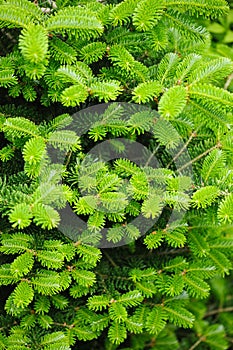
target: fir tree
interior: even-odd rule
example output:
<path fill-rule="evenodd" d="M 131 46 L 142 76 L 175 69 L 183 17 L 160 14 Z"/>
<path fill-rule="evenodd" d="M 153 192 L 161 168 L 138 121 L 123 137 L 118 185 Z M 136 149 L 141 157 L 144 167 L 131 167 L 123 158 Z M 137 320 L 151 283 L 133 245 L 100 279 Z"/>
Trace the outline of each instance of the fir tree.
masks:
<path fill-rule="evenodd" d="M 233 141 L 232 136 L 233 96 L 230 82 L 233 66 L 233 53 L 223 44 L 215 46 L 206 27 L 208 19 L 217 19 L 227 14 L 230 8 L 225 0 L 150 0 L 98 1 L 92 0 L 58 1 L 0 0 L 0 18 L 1 32 L 0 83 L 3 102 L 0 107 L 1 150 L 0 209 L 1 256 L 0 277 L 1 292 L 0 349 L 42 349 L 46 350 L 93 349 L 191 349 L 229 349 L 230 342 L 227 336 L 232 336 L 232 302 L 229 298 L 232 283 L 226 278 L 232 271 L 233 174 Z M 67 204 L 86 222 L 85 228 L 64 235 L 58 230 L 62 220 L 61 211 Z M 86 156 L 93 147 L 107 140 L 116 157 L 110 162 Z M 144 162 L 141 166 L 123 156 L 128 146 L 137 141 L 145 146 Z M 100 113 L 89 115 L 84 109 L 103 102 L 113 102 Z M 61 165 L 52 162 L 49 151 L 51 147 L 64 156 L 65 162 Z M 157 222 L 148 228 L 146 235 L 141 235 L 146 221 Z M 159 160 L 160 167 L 150 166 L 151 154 Z M 114 249 L 105 249 L 101 243 L 104 231 L 106 247 L 113 245 Z M 171 213 L 177 214 L 177 219 L 168 224 Z M 139 223 L 133 220 L 140 215 Z M 79 118 L 72 118 L 75 112 Z"/>

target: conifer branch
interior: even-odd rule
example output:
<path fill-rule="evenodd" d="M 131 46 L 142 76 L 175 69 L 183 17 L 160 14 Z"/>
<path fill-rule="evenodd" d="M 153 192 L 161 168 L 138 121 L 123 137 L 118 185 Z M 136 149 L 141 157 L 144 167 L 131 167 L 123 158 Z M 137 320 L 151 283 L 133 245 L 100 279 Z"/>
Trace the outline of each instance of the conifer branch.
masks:
<path fill-rule="evenodd" d="M 204 317 L 206 318 L 210 316 L 216 315 L 222 313 L 232 312 L 233 311 L 233 307 L 220 307 L 220 308 L 208 311 L 205 315 Z"/>
<path fill-rule="evenodd" d="M 177 171 L 181 171 L 183 170 L 194 163 L 200 159 L 204 157 L 211 152 L 216 149 L 220 148 L 221 146 L 221 145 L 219 142 L 218 144 L 208 149 L 204 152 L 188 162 L 181 167 L 177 169 Z"/>
<path fill-rule="evenodd" d="M 199 346 L 199 344 L 200 344 L 205 340 L 205 336 L 201 337 L 189 348 L 189 350 L 193 350 Z"/>
<path fill-rule="evenodd" d="M 182 147 L 178 153 L 174 156 L 172 160 L 168 163 L 167 168 L 169 168 L 174 161 L 185 151 L 190 143 L 193 139 L 194 138 L 197 136 L 198 131 L 201 126 L 198 128 L 194 131 L 193 131 L 186 142 Z"/>
<path fill-rule="evenodd" d="M 191 350 L 200 347 L 229 349 L 228 327 L 232 322 L 232 307 L 228 305 L 232 285 L 227 276 L 232 272 L 233 174 L 233 138 L 232 125 L 233 95 L 231 91 L 233 50 L 220 41 L 212 45 L 209 29 L 214 18 L 221 20 L 220 16 L 227 14 L 229 7 L 225 0 L 170 0 L 62 1 L 0 0 L 0 29 L 3 36 L 1 45 L 4 55 L 0 57 L 0 89 L 4 96 L 0 109 L 0 161 L 1 165 L 0 186 L 0 283 L 1 289 L 0 348 L 11 350 L 32 347 L 48 350 L 69 350 L 77 348 L 108 350 L 126 346 L 130 349 L 153 347 L 170 350 L 185 346 Z M 213 291 L 221 306 L 215 310 L 209 303 L 213 298 Z M 67 202 L 76 219 L 75 224 L 66 214 Z M 192 172 L 182 176 L 181 171 L 192 165 Z M 141 154 L 133 144 L 142 145 Z M 173 169 L 178 159 L 180 169 Z M 190 328 L 183 337 L 183 328 Z M 216 41 L 223 35 L 216 35 Z"/>

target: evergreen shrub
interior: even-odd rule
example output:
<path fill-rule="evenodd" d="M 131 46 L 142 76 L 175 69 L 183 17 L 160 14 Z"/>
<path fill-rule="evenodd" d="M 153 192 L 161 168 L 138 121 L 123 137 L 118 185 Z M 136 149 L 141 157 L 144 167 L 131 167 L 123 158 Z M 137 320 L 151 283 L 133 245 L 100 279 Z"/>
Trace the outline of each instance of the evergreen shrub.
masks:
<path fill-rule="evenodd" d="M 0 0 L 0 91 L 1 95 L 0 118 L 0 216 L 0 286 L 0 349 L 19 350 L 67 350 L 71 349 L 108 350 L 230 349 L 233 342 L 232 253 L 233 241 L 233 95 L 228 88 L 232 82 L 233 50 L 221 42 L 213 43 L 206 24 L 228 15 L 229 7 L 225 0 L 63 0 L 52 1 Z M 63 223 L 62 211 L 68 205 L 83 224 L 60 229 Z M 127 158 L 128 150 L 133 153 L 132 145 L 141 145 L 141 153 Z M 149 162 L 156 158 L 156 166 Z"/>

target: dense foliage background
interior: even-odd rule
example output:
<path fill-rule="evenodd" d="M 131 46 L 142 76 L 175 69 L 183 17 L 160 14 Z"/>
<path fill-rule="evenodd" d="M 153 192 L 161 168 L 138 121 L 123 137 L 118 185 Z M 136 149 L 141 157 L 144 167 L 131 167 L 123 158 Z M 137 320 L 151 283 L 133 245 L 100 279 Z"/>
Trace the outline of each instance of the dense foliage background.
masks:
<path fill-rule="evenodd" d="M 0 349 L 42 349 L 46 350 L 91 349 L 154 350 L 185 349 L 231 349 L 233 342 L 232 250 L 233 242 L 233 138 L 233 83 L 232 14 L 231 3 L 224 0 L 188 0 L 60 1 L 0 0 L 0 99 L 0 172 L 0 232 L 1 236 L 0 257 Z M 61 231 L 61 210 L 68 203 L 78 216 L 86 223 L 85 227 L 67 227 Z M 96 145 L 101 145 L 105 140 L 108 145 L 108 153 L 116 155 L 106 163 L 102 154 L 90 154 Z M 127 153 L 136 142 L 144 146 L 142 154 L 137 154 L 135 159 L 127 159 Z M 150 163 L 153 154 L 159 162 L 159 168 Z M 143 232 L 149 221 L 148 233 Z M 101 103 L 116 102 L 100 107 Z M 58 155 L 55 161 L 51 155 Z"/>

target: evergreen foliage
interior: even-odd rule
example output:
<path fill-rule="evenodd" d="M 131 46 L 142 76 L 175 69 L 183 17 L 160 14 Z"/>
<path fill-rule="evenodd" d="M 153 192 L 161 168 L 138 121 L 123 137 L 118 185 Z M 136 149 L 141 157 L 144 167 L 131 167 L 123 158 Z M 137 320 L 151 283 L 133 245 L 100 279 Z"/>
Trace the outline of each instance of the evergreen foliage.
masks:
<path fill-rule="evenodd" d="M 233 97 L 230 86 L 233 68 L 233 51 L 223 44 L 214 45 L 205 24 L 228 14 L 229 6 L 225 0 L 147 0 L 99 1 L 93 0 L 61 1 L 0 0 L 1 55 L 0 60 L 0 90 L 2 101 L 0 108 L 0 164 L 1 168 L 0 187 L 0 286 L 0 349 L 21 349 L 65 350 L 74 349 L 108 350 L 181 349 L 230 349 L 232 345 L 232 282 L 229 278 L 232 270 L 233 224 Z M 63 235 L 59 229 L 62 219 L 61 212 L 67 203 L 87 224 Z M 95 147 L 101 147 L 102 141 L 115 156 L 110 162 L 90 152 Z M 133 160 L 127 159 L 127 151 L 135 140 L 144 146 L 144 153 Z M 83 110 L 94 105 L 113 101 L 100 113 L 90 115 Z M 50 156 L 51 148 L 66 161 L 61 165 L 53 162 Z M 104 231 L 106 247 L 115 245 L 114 249 L 101 248 Z M 160 166 L 152 167 L 152 156 L 156 156 Z M 148 220 L 152 223 L 144 236 L 144 225 Z M 78 111 L 78 119 L 70 117 Z M 169 223 L 172 214 L 176 219 Z M 139 224 L 134 220 L 140 216 Z"/>

